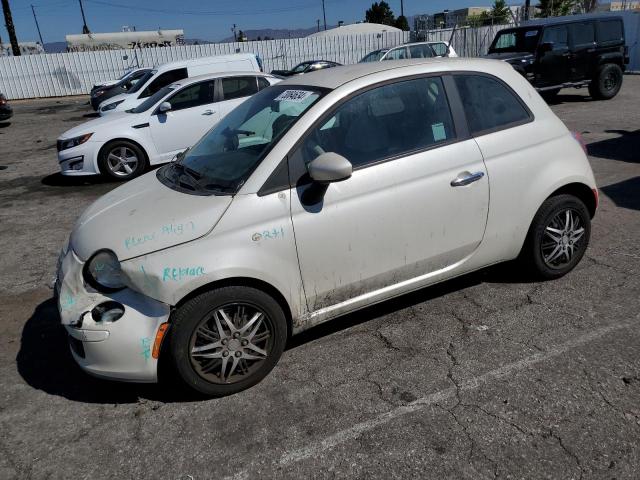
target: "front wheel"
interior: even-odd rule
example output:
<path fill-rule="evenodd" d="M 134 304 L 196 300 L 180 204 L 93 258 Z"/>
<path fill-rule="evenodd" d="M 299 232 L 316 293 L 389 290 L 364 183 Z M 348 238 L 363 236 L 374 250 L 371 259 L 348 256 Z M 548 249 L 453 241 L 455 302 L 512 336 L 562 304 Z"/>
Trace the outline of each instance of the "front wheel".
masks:
<path fill-rule="evenodd" d="M 615 64 L 606 64 L 600 67 L 597 74 L 588 87 L 590 95 L 595 99 L 600 99 L 605 100 L 610 99 L 617 95 L 621 87 L 623 79 L 623 73 L 621 67 Z"/>
<path fill-rule="evenodd" d="M 549 198 L 542 205 L 536 214 L 530 227 L 521 258 L 525 261 L 536 276 L 548 279 L 559 278 L 573 269 L 579 262 L 583 256 L 589 243 L 591 228 L 590 214 L 582 201 L 573 195 L 564 194 Z"/>
<path fill-rule="evenodd" d="M 129 180 L 142 174 L 146 170 L 147 164 L 146 156 L 142 148 L 132 142 L 124 140 L 116 140 L 109 143 L 102 148 L 99 155 L 99 164 L 100 172 L 113 179 L 124 181 Z"/>
<path fill-rule="evenodd" d="M 258 383 L 271 371 L 281 356 L 287 340 L 287 323 L 282 308 L 272 297 L 260 290 L 242 286 L 229 286 L 201 294 L 182 305 L 175 314 L 169 341 L 169 351 L 176 371 L 188 386 L 208 396 L 219 397 L 237 393 Z"/>

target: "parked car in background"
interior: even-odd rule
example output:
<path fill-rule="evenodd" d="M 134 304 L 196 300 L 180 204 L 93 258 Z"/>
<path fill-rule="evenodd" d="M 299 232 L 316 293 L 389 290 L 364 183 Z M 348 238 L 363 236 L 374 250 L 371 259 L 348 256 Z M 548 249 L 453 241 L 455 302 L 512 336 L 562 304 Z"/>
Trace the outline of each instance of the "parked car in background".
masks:
<path fill-rule="evenodd" d="M 4 94 L 0 93 L 0 121 L 5 121 L 9 119 L 13 116 L 13 111 L 8 102 Z"/>
<path fill-rule="evenodd" d="M 273 70 L 270 74 L 286 77 L 308 73 L 315 71 L 334 67 L 342 65 L 336 62 L 321 60 L 312 60 L 310 61 L 306 61 L 299 64 L 289 70 Z"/>
<path fill-rule="evenodd" d="M 586 250 L 598 198 L 594 177 L 583 147 L 524 78 L 505 62 L 454 58 L 448 61 L 418 60 L 351 65 L 291 78 L 257 93 L 225 117 L 180 159 L 114 190 L 91 205 L 78 220 L 60 257 L 57 286 L 60 316 L 68 333 L 72 355 L 84 371 L 106 378 L 155 383 L 159 358 L 172 365 L 187 385 L 209 396 L 229 395 L 255 385 L 277 364 L 289 337 L 340 315 L 503 261 L 519 258 L 535 275 L 549 279 L 560 277 L 575 268 Z"/>
<path fill-rule="evenodd" d="M 141 68 L 137 68 L 126 71 L 121 77 L 114 80 L 110 80 L 101 82 L 96 84 L 92 87 L 92 90 L 103 87 L 107 87 L 112 86 L 118 83 L 123 80 L 125 80 L 138 72 L 139 71 L 144 69 Z"/>
<path fill-rule="evenodd" d="M 183 79 L 210 73 L 241 71 L 262 72 L 262 62 L 255 54 L 243 53 L 191 59 L 167 63 L 153 69 L 140 79 L 135 86 L 126 92 L 113 97 L 99 105 L 99 112 L 101 116 L 127 110 L 135 107 L 162 88 L 168 85 Z"/>
<path fill-rule="evenodd" d="M 90 93 L 90 102 L 94 110 L 98 110 L 100 104 L 106 100 L 113 97 L 130 91 L 145 75 L 153 69 L 150 68 L 142 68 L 131 71 L 116 82 L 109 82 L 106 84 L 94 86 Z"/>
<path fill-rule="evenodd" d="M 164 87 L 149 97 L 135 108 L 89 121 L 71 129 L 61 135 L 57 142 L 59 164 L 63 175 L 89 175 L 102 174 L 120 180 L 128 180 L 143 173 L 148 166 L 170 161 L 179 153 L 192 145 L 230 111 L 255 93 L 279 81 L 276 77 L 261 73 L 235 72 L 224 72 L 188 78 Z"/>
<path fill-rule="evenodd" d="M 428 42 L 418 42 L 402 45 L 396 47 L 379 49 L 371 52 L 361 59 L 359 63 L 374 62 L 388 60 L 400 60 L 414 58 L 447 57 L 457 57 L 456 53 L 447 41 L 432 41 Z"/>
<path fill-rule="evenodd" d="M 533 84 L 547 99 L 552 98 L 563 88 L 568 87 L 578 88 L 587 86 L 593 99 L 611 99 L 620 91 L 623 80 L 623 73 L 629 60 L 625 42 L 623 20 L 619 17 L 606 16 L 590 18 L 579 17 L 574 20 L 563 20 L 543 22 L 530 22 L 525 26 L 505 29 L 498 32 L 489 49 L 487 57 L 506 61 Z"/>

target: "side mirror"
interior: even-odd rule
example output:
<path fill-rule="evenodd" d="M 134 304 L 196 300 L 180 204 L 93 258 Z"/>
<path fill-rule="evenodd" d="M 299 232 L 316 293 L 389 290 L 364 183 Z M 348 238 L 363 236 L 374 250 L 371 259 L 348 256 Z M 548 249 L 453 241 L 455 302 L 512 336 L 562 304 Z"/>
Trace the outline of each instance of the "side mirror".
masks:
<path fill-rule="evenodd" d="M 351 177 L 353 168 L 351 163 L 345 158 L 338 154 L 332 152 L 328 152 L 320 155 L 310 162 L 307 167 L 310 177 L 316 182 L 325 184 L 345 180 Z"/>
<path fill-rule="evenodd" d="M 553 51 L 554 47 L 554 42 L 545 42 L 541 44 L 540 49 L 541 52 L 544 53 Z"/>
<path fill-rule="evenodd" d="M 158 108 L 158 111 L 161 113 L 165 113 L 171 110 L 172 108 L 172 106 L 170 102 L 164 101 L 166 102 L 162 102 Z"/>

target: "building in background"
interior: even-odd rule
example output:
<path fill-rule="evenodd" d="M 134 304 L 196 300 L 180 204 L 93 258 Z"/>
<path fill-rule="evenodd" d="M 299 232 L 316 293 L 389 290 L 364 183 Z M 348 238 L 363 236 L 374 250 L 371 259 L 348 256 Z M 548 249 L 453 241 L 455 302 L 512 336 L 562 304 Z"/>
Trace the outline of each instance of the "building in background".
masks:
<path fill-rule="evenodd" d="M 402 30 L 392 26 L 374 23 L 369 23 L 363 22 L 347 25 L 341 25 L 335 28 L 321 31 L 309 35 L 308 38 L 330 37 L 352 35 L 378 33 L 376 34 L 402 32 Z"/>
<path fill-rule="evenodd" d="M 136 31 L 127 26 L 127 30 L 121 32 L 107 33 L 97 33 L 66 35 L 67 47 L 67 51 L 86 51 L 163 47 L 171 47 L 184 44 L 184 33 L 183 29 L 173 30 L 143 31 Z"/>
<path fill-rule="evenodd" d="M 37 42 L 19 42 L 19 47 L 22 55 L 26 55 L 41 54 L 45 53 L 45 52 L 41 44 Z M 0 56 L 13 56 L 11 45 L 9 44 L 0 43 Z"/>
<path fill-rule="evenodd" d="M 611 1 L 609 10 L 612 11 L 638 10 L 640 10 L 640 1 L 632 0 L 634 1 Z"/>

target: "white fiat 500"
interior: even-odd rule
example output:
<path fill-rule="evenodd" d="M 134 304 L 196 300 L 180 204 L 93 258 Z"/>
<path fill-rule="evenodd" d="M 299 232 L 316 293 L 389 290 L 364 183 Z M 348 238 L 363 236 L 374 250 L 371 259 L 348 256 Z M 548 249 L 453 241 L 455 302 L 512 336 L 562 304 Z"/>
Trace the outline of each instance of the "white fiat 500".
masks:
<path fill-rule="evenodd" d="M 557 278 L 572 270 L 583 256 L 590 238 L 590 223 L 598 203 L 595 181 L 583 148 L 531 86 L 507 63 L 489 60 L 433 59 L 416 61 L 371 63 L 335 68 L 287 80 L 257 93 L 230 113 L 179 160 L 117 188 L 90 206 L 78 221 L 61 255 L 58 273 L 59 310 L 76 362 L 92 375 L 128 381 L 156 382 L 159 357 L 172 364 L 188 385 L 211 396 L 231 394 L 256 384 L 273 368 L 283 352 L 288 337 L 346 313 L 495 263 L 520 258 L 538 277 Z"/>
<path fill-rule="evenodd" d="M 86 122 L 65 132 L 57 141 L 58 159 L 62 175 L 75 176 L 102 174 L 120 180 L 128 180 L 143 173 L 148 166 L 167 162 L 195 143 L 225 115 L 258 91 L 278 82 L 279 78 L 257 72 L 225 72 L 189 78 L 162 88 L 139 105 L 125 112 L 118 112 Z"/>

